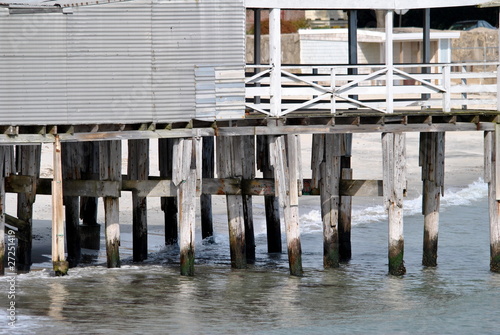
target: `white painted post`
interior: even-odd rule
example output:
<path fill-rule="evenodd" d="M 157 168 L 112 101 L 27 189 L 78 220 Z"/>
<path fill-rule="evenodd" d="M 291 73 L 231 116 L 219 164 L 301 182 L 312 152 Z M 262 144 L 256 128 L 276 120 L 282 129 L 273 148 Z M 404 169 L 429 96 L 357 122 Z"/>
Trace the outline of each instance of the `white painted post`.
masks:
<path fill-rule="evenodd" d="M 331 113 L 334 114 L 336 113 L 336 95 L 334 94 L 336 86 L 336 72 L 335 68 L 332 68 L 331 71 L 331 87 L 332 91 L 331 104 Z"/>
<path fill-rule="evenodd" d="M 385 30 L 386 34 L 385 49 L 385 61 L 387 69 L 386 78 L 386 87 L 387 91 L 386 96 L 386 113 L 393 113 L 393 18 L 394 14 L 392 10 L 388 10 L 385 15 Z"/>
<path fill-rule="evenodd" d="M 450 112 L 451 110 L 451 95 L 450 91 L 451 83 L 451 68 L 449 64 L 443 66 L 443 87 L 445 91 L 443 94 L 443 111 L 446 112 Z"/>
<path fill-rule="evenodd" d="M 269 15 L 269 42 L 270 64 L 272 68 L 270 75 L 270 114 L 274 117 L 279 117 L 281 112 L 281 45 L 280 8 L 271 8 Z"/>

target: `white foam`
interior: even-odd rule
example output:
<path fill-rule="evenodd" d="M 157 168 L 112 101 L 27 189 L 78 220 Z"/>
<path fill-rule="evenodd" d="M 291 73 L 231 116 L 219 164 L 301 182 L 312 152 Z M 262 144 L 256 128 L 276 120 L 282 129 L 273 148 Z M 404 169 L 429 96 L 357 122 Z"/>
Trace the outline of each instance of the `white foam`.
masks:
<path fill-rule="evenodd" d="M 450 189 L 445 191 L 445 195 L 441 200 L 441 209 L 446 209 L 459 206 L 469 205 L 476 201 L 482 200 L 487 197 L 488 186 L 481 177 L 477 180 L 465 188 L 456 190 Z M 378 222 L 387 220 L 387 214 L 383 205 L 377 205 L 355 210 L 352 213 L 352 225 L 364 224 Z M 301 215 L 300 219 L 301 231 L 307 233 L 322 231 L 322 220 L 320 210 L 315 209 L 305 214 Z M 422 210 L 422 197 L 421 195 L 416 198 L 404 200 L 404 215 L 408 216 L 420 214 Z"/>

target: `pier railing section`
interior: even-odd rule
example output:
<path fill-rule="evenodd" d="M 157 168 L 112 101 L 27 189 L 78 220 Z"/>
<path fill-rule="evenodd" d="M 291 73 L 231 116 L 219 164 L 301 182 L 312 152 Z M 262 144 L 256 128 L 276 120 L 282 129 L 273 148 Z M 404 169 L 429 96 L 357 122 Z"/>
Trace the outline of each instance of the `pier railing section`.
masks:
<path fill-rule="evenodd" d="M 390 113 L 395 110 L 437 109 L 447 113 L 453 109 L 473 109 L 500 110 L 498 76 L 499 62 L 483 63 L 409 64 L 395 64 L 391 69 L 385 65 L 281 65 L 279 84 L 273 77 L 273 67 L 269 65 L 246 65 L 246 111 L 254 111 L 268 115 L 279 117 L 292 113 L 336 113 L 340 110 L 358 109 L 386 113 Z M 272 96 L 277 91 L 281 93 L 281 103 L 277 113 L 271 106 Z M 349 74 L 349 69 L 357 68 L 357 74 Z M 393 78 L 389 85 L 387 79 L 388 75 Z M 280 90 L 275 89 L 274 85 L 280 85 Z"/>

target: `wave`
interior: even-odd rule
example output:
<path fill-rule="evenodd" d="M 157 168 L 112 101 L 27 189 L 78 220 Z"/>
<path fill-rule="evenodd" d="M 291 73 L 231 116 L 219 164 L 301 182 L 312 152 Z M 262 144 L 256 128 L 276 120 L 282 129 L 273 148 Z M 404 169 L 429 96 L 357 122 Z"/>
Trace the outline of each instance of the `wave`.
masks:
<path fill-rule="evenodd" d="M 458 206 L 465 206 L 484 199 L 487 197 L 488 189 L 488 185 L 480 177 L 478 180 L 472 183 L 465 188 L 456 190 L 452 189 L 445 190 L 445 194 L 441 201 L 441 211 Z M 383 205 L 376 205 L 358 209 L 354 209 L 352 213 L 352 225 L 357 225 L 362 224 L 373 223 L 387 220 L 387 214 Z M 308 233 L 322 231 L 322 222 L 321 211 L 315 209 L 300 216 L 301 232 Z M 416 198 L 412 199 L 404 199 L 404 216 L 410 216 L 422 213 L 422 194 Z"/>

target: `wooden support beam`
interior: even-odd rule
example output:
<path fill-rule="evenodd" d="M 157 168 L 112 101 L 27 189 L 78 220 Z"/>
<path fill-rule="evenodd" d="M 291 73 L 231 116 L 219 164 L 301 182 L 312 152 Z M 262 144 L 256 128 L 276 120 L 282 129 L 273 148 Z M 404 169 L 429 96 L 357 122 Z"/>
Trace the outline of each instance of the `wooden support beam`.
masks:
<path fill-rule="evenodd" d="M 120 258 L 119 253 L 120 237 L 119 214 L 119 197 L 104 197 L 105 221 L 105 232 L 106 244 L 107 264 L 108 268 L 115 268 L 120 267 Z M 99 142 L 99 149 L 100 157 L 99 161 L 100 165 L 100 179 L 103 180 L 117 181 L 121 182 L 121 141 L 117 140 L 113 140 L 111 141 L 107 141 Z"/>
<path fill-rule="evenodd" d="M 19 174 L 31 176 L 33 181 L 32 187 L 30 193 L 22 193 L 18 194 L 17 213 L 18 218 L 26 222 L 27 224 L 25 230 L 20 233 L 28 237 L 26 241 L 18 241 L 16 252 L 17 262 L 16 260 L 16 265 L 18 273 L 29 272 L 32 262 L 31 258 L 32 246 L 32 224 L 33 206 L 36 196 L 36 180 L 39 176 L 41 152 L 41 145 L 22 145 L 16 147 L 16 162 L 17 164 L 16 169 Z"/>
<path fill-rule="evenodd" d="M 274 193 L 274 179 L 273 181 L 273 195 L 264 195 L 264 199 L 266 218 L 266 225 L 267 239 L 268 253 L 282 253 L 281 227 L 278 198 Z M 273 178 L 274 174 L 269 159 L 269 136 L 257 136 L 257 166 L 263 174 L 263 178 Z"/>
<path fill-rule="evenodd" d="M 202 239 L 212 241 L 213 233 L 212 201 L 212 197 L 211 194 L 204 194 L 202 193 L 200 197 L 201 217 L 201 221 Z M 214 170 L 215 158 L 214 149 L 215 145 L 213 136 L 206 136 L 202 138 L 202 178 L 214 178 Z"/>
<path fill-rule="evenodd" d="M 182 276 L 194 276 L 195 244 L 195 223 L 196 201 L 196 188 L 197 178 L 202 178 L 197 176 L 196 159 L 196 141 L 202 141 L 190 138 L 183 138 L 174 141 L 173 150 L 173 167 L 172 176 L 174 184 L 178 187 L 178 205 L 180 260 L 180 270 Z"/>
<path fill-rule="evenodd" d="M 146 259 L 148 254 L 147 231 L 147 198 L 141 195 L 139 195 L 137 191 L 132 191 L 133 213 L 133 262 L 140 262 Z M 128 178 L 135 180 L 147 180 L 149 173 L 149 139 L 144 139 L 142 140 L 128 140 Z"/>
<path fill-rule="evenodd" d="M 298 211 L 298 190 L 296 182 L 290 182 L 297 180 L 296 171 L 290 171 L 288 167 L 290 161 L 287 157 L 285 145 L 285 136 L 276 136 L 271 139 L 270 144 L 270 162 L 274 169 L 276 189 L 280 204 L 283 209 L 287 240 L 287 245 L 289 262 L 290 274 L 296 276 L 301 276 L 303 273 L 301 255 L 301 248 Z"/>
<path fill-rule="evenodd" d="M 230 244 L 231 266 L 234 268 L 245 268 L 247 265 L 245 227 L 243 199 L 241 195 L 226 195 Z M 241 152 L 239 152 L 239 138 L 225 137 L 217 137 L 217 150 L 219 159 L 218 164 L 218 174 L 222 177 L 241 177 Z M 239 158 L 240 162 L 236 162 Z"/>
<path fill-rule="evenodd" d="M 165 228 L 165 245 L 172 245 L 177 244 L 178 236 L 177 219 L 177 213 L 178 209 L 176 195 L 177 197 L 177 190 L 175 187 L 174 192 L 174 197 L 169 197 L 163 196 L 161 199 L 161 208 L 164 212 Z M 159 139 L 158 145 L 159 149 L 159 163 L 160 177 L 165 178 L 172 179 L 173 155 L 173 149 L 174 139 L 164 138 L 166 139 Z"/>
<path fill-rule="evenodd" d="M 498 177 L 500 173 L 500 127 L 497 123 L 495 132 L 489 131 L 485 132 L 484 152 L 485 162 L 485 180 L 488 184 L 489 213 L 490 233 L 490 270 L 493 272 L 500 272 L 500 194 L 499 189 L 500 187 Z"/>
<path fill-rule="evenodd" d="M 79 224 L 79 198 L 77 195 L 73 196 L 68 196 L 64 194 L 64 184 L 62 186 L 64 198 L 66 225 L 67 259 L 70 267 L 76 267 L 80 261 L 81 255 L 81 242 Z M 82 143 L 74 142 L 67 142 L 65 143 L 61 143 L 62 169 L 62 176 L 64 183 L 68 180 L 77 180 L 82 178 L 81 171 L 82 166 L 83 148 Z"/>
<path fill-rule="evenodd" d="M 383 159 L 384 200 L 388 213 L 389 227 L 389 236 L 388 240 L 389 252 L 389 274 L 398 276 L 406 274 L 406 269 L 404 265 L 404 249 L 403 226 L 403 195 L 406 187 L 405 168 L 405 134 L 399 133 L 382 133 Z"/>
<path fill-rule="evenodd" d="M 54 144 L 53 155 L 53 172 L 54 176 L 52 184 L 52 257 L 53 269 L 57 277 L 58 276 L 63 276 L 67 274 L 69 265 L 65 257 L 65 243 L 63 198 L 62 175 L 62 153 L 61 144 L 58 136 L 56 135 Z"/>
<path fill-rule="evenodd" d="M 333 268 L 339 266 L 339 244 L 338 227 L 339 219 L 340 197 L 339 187 L 341 175 L 341 135 L 333 134 L 328 134 L 324 136 L 324 146 L 325 150 L 322 163 L 320 164 L 321 168 L 320 186 L 321 190 L 321 209 L 323 221 L 323 248 L 324 252 L 323 257 L 324 261 L 323 263 L 325 268 Z"/>
<path fill-rule="evenodd" d="M 445 142 L 445 134 L 441 132 L 435 133 L 421 133 L 420 146 L 420 164 L 422 168 L 423 191 L 422 208 L 424 219 L 424 227 L 423 250 L 422 264 L 425 266 L 437 266 L 438 235 L 439 221 L 439 214 L 440 200 L 444 186 L 444 164 Z"/>
<path fill-rule="evenodd" d="M 100 226 L 97 221 L 98 205 L 98 197 L 104 197 L 101 195 L 84 196 L 80 194 L 80 219 L 82 220 L 82 224 L 80 227 L 81 243 L 81 247 L 93 250 L 100 250 Z M 99 174 L 99 146 L 97 142 L 80 142 L 83 152 L 81 159 L 81 174 L 84 181 L 91 180 L 97 181 Z M 63 191 L 65 195 L 69 195 L 69 191 L 63 184 Z M 73 189 L 81 190 L 84 187 L 74 187 Z M 119 193 L 119 189 L 117 189 L 118 195 Z"/>

